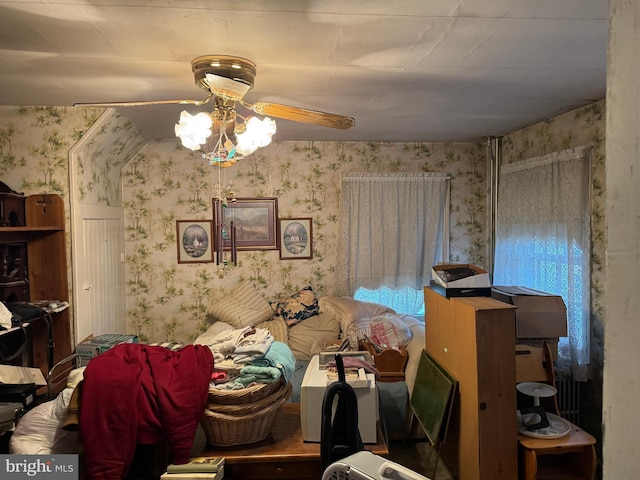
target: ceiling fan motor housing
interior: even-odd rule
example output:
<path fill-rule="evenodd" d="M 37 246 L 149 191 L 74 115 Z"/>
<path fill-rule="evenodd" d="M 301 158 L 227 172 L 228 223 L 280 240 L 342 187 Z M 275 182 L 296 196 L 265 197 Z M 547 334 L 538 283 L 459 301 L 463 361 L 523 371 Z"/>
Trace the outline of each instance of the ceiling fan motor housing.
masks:
<path fill-rule="evenodd" d="M 203 55 L 192 60 L 192 70 L 194 74 L 195 85 L 206 91 L 222 95 L 233 100 L 239 100 L 243 97 L 247 90 L 253 88 L 256 71 L 256 64 L 250 60 L 240 57 L 224 55 Z M 212 84 L 212 75 L 233 81 L 218 85 Z M 233 87 L 234 81 L 239 83 L 237 90 Z"/>

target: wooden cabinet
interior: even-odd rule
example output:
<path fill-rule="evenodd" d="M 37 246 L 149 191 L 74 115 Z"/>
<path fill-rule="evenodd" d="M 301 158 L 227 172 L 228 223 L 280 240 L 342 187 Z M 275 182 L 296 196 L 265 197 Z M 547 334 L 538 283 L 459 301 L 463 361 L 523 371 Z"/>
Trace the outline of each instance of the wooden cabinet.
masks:
<path fill-rule="evenodd" d="M 24 300 L 35 302 L 46 300 L 69 301 L 68 285 L 64 206 L 62 198 L 56 194 L 28 195 L 25 200 L 25 222 L 22 226 L 0 225 L 0 259 L 7 264 L 6 270 L 10 275 L 17 267 L 19 271 L 11 277 L 12 282 L 2 282 L 0 277 L 0 299 L 9 301 Z M 68 309 L 61 312 L 51 314 L 54 346 L 54 363 L 72 353 L 70 318 Z M 32 323 L 28 329 L 31 340 L 32 364 L 42 369 L 44 375 L 48 373 L 47 348 L 49 341 L 49 332 L 46 322 L 38 320 Z M 22 298 L 18 295 L 23 292 Z"/>
<path fill-rule="evenodd" d="M 516 401 L 514 352 L 515 348 L 515 312 L 513 306 L 488 297 L 446 298 L 425 286 L 424 292 L 426 309 L 425 324 L 426 352 L 458 381 L 458 387 L 447 437 L 442 449 L 442 455 L 452 473 L 461 480 L 512 480 L 518 477 Z"/>

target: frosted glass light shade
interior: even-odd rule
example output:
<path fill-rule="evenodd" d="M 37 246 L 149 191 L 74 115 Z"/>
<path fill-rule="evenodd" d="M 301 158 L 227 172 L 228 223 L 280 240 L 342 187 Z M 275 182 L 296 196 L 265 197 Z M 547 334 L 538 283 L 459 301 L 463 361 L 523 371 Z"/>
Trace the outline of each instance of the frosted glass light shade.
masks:
<path fill-rule="evenodd" d="M 271 142 L 271 138 L 276 131 L 276 125 L 275 121 L 266 116 L 262 121 L 256 117 L 251 117 L 246 121 L 245 130 L 243 133 L 236 134 L 237 144 L 237 151 L 243 155 L 249 155 L 259 148 L 266 146 Z"/>
<path fill-rule="evenodd" d="M 194 151 L 200 149 L 201 145 L 205 144 L 207 139 L 211 135 L 212 119 L 208 113 L 202 112 L 195 115 L 191 115 L 186 111 L 182 111 L 180 117 L 179 123 L 175 125 L 175 135 L 180 138 L 183 146 Z"/>

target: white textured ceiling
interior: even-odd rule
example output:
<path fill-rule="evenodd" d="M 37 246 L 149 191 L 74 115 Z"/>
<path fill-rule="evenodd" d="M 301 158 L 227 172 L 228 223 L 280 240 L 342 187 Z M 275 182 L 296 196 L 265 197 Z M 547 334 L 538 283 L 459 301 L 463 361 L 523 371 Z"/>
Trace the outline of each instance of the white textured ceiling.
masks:
<path fill-rule="evenodd" d="M 22 0 L 12 1 L 0 0 L 0 105 L 69 105 L 79 102 L 185 99 L 202 99 L 207 95 L 194 84 L 190 61 L 195 57 L 212 53 L 243 56 L 257 63 L 255 86 L 245 97 L 248 102 L 269 101 L 355 117 L 357 126 L 345 131 L 277 119 L 276 140 L 412 141 L 462 141 L 501 135 L 605 97 L 608 8 L 607 0 L 339 0 L 185 0 Z M 153 138 L 173 137 L 173 127 L 183 106 L 126 107 L 118 109 Z M 190 107 L 191 112 L 207 108 Z"/>

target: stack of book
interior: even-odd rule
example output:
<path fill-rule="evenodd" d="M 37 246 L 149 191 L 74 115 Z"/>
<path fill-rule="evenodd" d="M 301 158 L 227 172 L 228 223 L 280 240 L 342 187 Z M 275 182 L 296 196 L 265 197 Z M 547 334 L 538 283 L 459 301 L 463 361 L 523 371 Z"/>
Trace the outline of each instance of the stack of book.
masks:
<path fill-rule="evenodd" d="M 167 467 L 167 471 L 161 477 L 162 480 L 222 480 L 224 476 L 224 457 L 193 457 L 188 463 L 182 464 L 171 464 Z"/>

